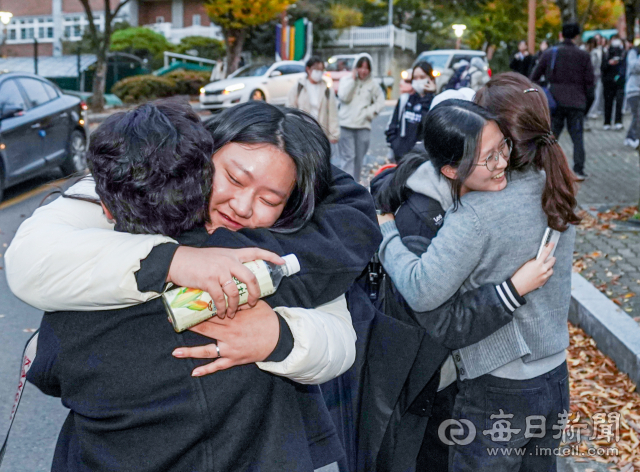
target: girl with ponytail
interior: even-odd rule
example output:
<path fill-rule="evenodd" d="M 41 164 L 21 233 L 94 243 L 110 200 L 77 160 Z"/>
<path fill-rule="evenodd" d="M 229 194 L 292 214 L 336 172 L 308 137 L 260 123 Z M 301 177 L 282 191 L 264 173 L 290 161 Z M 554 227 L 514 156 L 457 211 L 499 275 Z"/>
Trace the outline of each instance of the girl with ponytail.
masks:
<path fill-rule="evenodd" d="M 498 75 L 476 94 L 475 102 L 489 110 L 499 117 L 506 127 L 513 141 L 513 154 L 510 166 L 511 170 L 520 171 L 535 168 L 546 173 L 546 180 L 542 196 L 542 206 L 547 217 L 549 227 L 561 232 L 565 231 L 570 224 L 579 224 L 580 218 L 575 214 L 576 202 L 574 184 L 575 180 L 563 151 L 551 131 L 551 121 L 545 94 L 541 88 L 522 75 L 510 72 Z"/>
<path fill-rule="evenodd" d="M 516 74 L 503 74 L 492 79 L 476 96 L 477 109 L 449 101 L 436 106 L 426 118 L 423 140 L 432 166 L 450 182 L 452 204 L 439 231 L 421 255 L 411 251 L 398 229 L 393 215 L 379 216 L 383 238 L 379 253 L 383 267 L 420 322 L 430 330 L 437 329 L 432 311 L 454 296 L 465 295 L 493 282 L 507 305 L 517 306 L 511 322 L 474 344 L 452 350 L 459 388 L 449 417 L 476 432 L 463 444 L 449 437 L 449 471 L 504 470 L 556 470 L 556 456 L 535 454 L 542 448 L 552 450 L 560 445 L 551 428 L 569 408 L 568 375 L 565 350 L 569 344 L 567 321 L 571 297 L 572 258 L 576 225 L 574 180 L 561 149 L 550 131 L 549 109 L 543 93 L 525 78 Z M 547 226 L 562 232 L 555 251 L 554 275 L 542 287 L 525 295 L 506 291 L 507 284 L 502 282 L 526 261 L 535 258 Z M 506 438 L 499 434 L 499 418 L 508 418 L 510 433 Z M 422 166 L 406 181 L 411 189 L 426 183 L 416 178 Z M 524 455 L 507 454 L 509 448 L 523 449 Z M 532 431 L 531 417 L 539 421 Z"/>

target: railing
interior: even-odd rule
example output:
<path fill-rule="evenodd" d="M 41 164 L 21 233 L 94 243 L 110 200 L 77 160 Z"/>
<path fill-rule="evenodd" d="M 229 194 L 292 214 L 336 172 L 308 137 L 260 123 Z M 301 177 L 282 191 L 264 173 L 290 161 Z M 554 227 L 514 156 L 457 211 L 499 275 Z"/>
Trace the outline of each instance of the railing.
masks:
<path fill-rule="evenodd" d="M 416 53 L 417 41 L 417 36 L 416 34 L 394 26 L 383 26 L 381 27 L 353 27 L 342 30 L 334 30 L 330 32 L 331 41 L 333 46 L 339 46 L 353 48 L 357 46 L 381 46 L 398 47 L 402 49 L 408 49 Z"/>
<path fill-rule="evenodd" d="M 216 39 L 223 40 L 220 27 L 214 25 L 208 26 L 199 26 L 195 25 L 183 28 L 173 28 L 171 23 L 167 22 L 162 23 L 156 23 L 145 25 L 145 27 L 149 28 L 165 36 L 170 42 L 177 43 L 183 38 L 189 36 L 202 36 Z"/>
<path fill-rule="evenodd" d="M 218 61 L 198 57 L 198 56 L 187 55 L 169 52 L 166 51 L 163 53 L 164 57 L 164 67 L 167 67 L 173 62 L 177 59 L 183 62 L 193 62 L 201 65 L 205 64 L 209 64 L 214 66 L 218 64 Z"/>

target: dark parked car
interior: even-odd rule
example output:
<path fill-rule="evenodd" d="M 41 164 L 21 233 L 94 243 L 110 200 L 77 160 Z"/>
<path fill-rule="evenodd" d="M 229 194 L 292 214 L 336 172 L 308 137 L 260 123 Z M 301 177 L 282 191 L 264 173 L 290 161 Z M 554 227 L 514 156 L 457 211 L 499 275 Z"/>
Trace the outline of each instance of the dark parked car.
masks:
<path fill-rule="evenodd" d="M 87 107 L 78 97 L 63 94 L 56 85 L 47 80 L 31 73 L 0 73 L 0 202 L 5 188 L 28 179 L 48 169 L 60 167 L 65 175 L 83 171 L 86 167 L 87 132 L 85 111 Z"/>

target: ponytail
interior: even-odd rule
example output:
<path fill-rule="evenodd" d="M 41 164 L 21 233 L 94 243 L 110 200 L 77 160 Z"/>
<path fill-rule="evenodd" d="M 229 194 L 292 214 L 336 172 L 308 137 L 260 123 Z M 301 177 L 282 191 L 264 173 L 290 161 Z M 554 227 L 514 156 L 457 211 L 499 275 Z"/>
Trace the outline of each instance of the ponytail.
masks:
<path fill-rule="evenodd" d="M 408 178 L 414 174 L 419 167 L 428 160 L 427 155 L 416 152 L 405 156 L 402 161 L 397 167 L 391 179 L 375 196 L 375 204 L 377 209 L 382 210 L 383 213 L 395 213 L 398 209 L 409 197 L 412 191 L 407 185 Z"/>
<path fill-rule="evenodd" d="M 535 167 L 545 172 L 546 178 L 545 186 L 542 195 L 542 207 L 547 217 L 549 227 L 562 233 L 567 229 L 569 224 L 578 224 L 582 220 L 574 213 L 577 204 L 574 187 L 575 178 L 570 170 L 564 153 L 555 138 L 551 144 L 539 138 L 537 145 L 537 150 L 534 160 Z"/>
<path fill-rule="evenodd" d="M 546 179 L 541 202 L 543 210 L 547 216 L 548 226 L 555 230 L 564 232 L 570 224 L 578 224 L 581 218 L 574 212 L 577 205 L 575 183 L 575 178 L 568 165 L 564 152 L 550 130 L 550 113 L 546 97 L 541 88 L 522 75 L 515 73 L 503 73 L 494 77 L 476 94 L 475 101 L 498 115 L 513 139 L 514 147 L 509 166 L 511 170 L 524 171 L 533 168 L 545 172 Z"/>

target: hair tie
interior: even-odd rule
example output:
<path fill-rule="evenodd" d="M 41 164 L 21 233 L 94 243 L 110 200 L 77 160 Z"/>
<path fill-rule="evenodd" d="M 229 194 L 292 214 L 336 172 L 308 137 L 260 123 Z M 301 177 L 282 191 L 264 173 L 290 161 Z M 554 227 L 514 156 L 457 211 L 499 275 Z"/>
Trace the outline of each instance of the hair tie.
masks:
<path fill-rule="evenodd" d="M 558 143 L 558 142 L 554 135 L 551 131 L 548 131 L 547 133 L 539 137 L 537 140 L 539 144 L 549 145 L 553 145 Z"/>
<path fill-rule="evenodd" d="M 524 90 L 525 95 L 527 93 L 534 92 L 538 93 L 539 92 L 538 89 L 534 88 L 531 88 Z"/>

